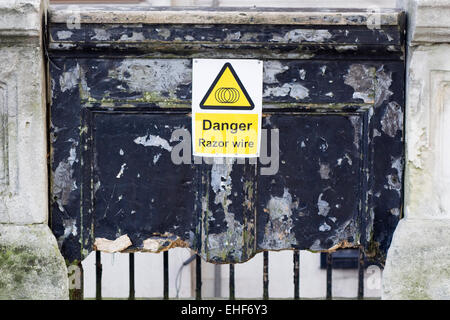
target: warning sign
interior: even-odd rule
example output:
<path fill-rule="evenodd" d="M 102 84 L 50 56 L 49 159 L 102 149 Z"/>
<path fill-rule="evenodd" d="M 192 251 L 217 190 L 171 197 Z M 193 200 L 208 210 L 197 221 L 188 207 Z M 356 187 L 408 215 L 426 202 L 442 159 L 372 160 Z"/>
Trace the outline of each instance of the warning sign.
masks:
<path fill-rule="evenodd" d="M 231 64 L 226 62 L 212 84 L 199 105 L 203 109 L 209 109 L 250 110 L 254 108 L 254 103 L 234 70 Z"/>
<path fill-rule="evenodd" d="M 197 113 L 196 116 L 195 134 L 197 145 L 193 148 L 201 154 L 229 155 L 250 155 L 257 154 L 257 145 L 259 129 L 258 126 L 258 114 L 227 114 L 205 113 Z"/>
<path fill-rule="evenodd" d="M 235 59 L 231 60 L 219 59 L 194 59 L 193 64 L 192 107 L 193 147 L 194 155 L 201 156 L 232 157 L 258 157 L 260 148 L 262 99 L 262 61 L 256 60 L 241 60 Z"/>

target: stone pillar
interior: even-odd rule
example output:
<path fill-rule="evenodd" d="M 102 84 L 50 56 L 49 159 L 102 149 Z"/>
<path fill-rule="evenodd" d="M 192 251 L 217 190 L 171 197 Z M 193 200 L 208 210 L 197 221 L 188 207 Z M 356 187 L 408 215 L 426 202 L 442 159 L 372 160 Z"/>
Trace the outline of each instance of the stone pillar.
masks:
<path fill-rule="evenodd" d="M 42 33 L 46 10 L 46 0 L 10 0 L 0 2 L 0 192 L 0 299 L 68 299 L 68 290 L 67 269 L 63 258 L 60 253 L 55 239 L 47 224 L 48 216 L 47 142 L 45 65 L 43 60 Z"/>
<path fill-rule="evenodd" d="M 450 299 L 450 17 L 450 0 L 413 0 L 408 3 L 408 20 L 409 30 L 408 41 L 406 119 L 406 153 L 404 217 L 400 222 L 394 234 L 383 275 L 383 299 Z"/>

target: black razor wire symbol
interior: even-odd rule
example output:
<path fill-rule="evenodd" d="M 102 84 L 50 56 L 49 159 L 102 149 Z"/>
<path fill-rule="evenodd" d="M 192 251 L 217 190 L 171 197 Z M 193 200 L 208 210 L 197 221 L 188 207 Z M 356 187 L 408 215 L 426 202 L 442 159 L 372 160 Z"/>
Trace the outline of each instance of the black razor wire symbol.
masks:
<path fill-rule="evenodd" d="M 221 103 L 234 103 L 238 101 L 239 100 L 240 94 L 238 90 L 234 88 L 233 88 L 222 87 L 217 90 L 216 89 L 215 96 L 216 100 Z"/>

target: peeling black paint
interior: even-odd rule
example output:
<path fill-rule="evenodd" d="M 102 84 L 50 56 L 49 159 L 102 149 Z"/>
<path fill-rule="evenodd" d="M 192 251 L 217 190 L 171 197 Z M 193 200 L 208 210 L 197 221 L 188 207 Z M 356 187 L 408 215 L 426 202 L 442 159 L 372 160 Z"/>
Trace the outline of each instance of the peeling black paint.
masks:
<path fill-rule="evenodd" d="M 382 265 L 394 230 L 402 213 L 404 77 L 403 25 L 370 30 L 365 26 L 351 26 L 159 25 L 120 25 L 82 24 L 80 29 L 69 29 L 63 24 L 50 24 L 51 144 L 52 227 L 67 261 L 82 260 L 93 248 L 95 238 L 115 239 L 126 233 L 134 244 L 126 250 L 160 251 L 175 246 L 189 246 L 210 262 L 225 263 L 246 261 L 262 250 L 297 249 L 326 250 L 349 246 L 363 246 L 368 256 Z M 191 66 L 193 57 L 212 58 L 256 58 L 264 60 L 263 126 L 267 129 L 280 129 L 280 170 L 273 176 L 260 175 L 261 164 L 172 164 L 169 151 L 180 142 L 171 140 L 172 130 L 179 128 L 190 130 Z"/>
<path fill-rule="evenodd" d="M 77 30 L 66 24 L 53 24 L 50 33 L 52 44 L 77 42 L 82 45 L 100 43 L 105 44 L 109 42 L 117 44 L 121 42 L 125 43 L 130 42 L 146 43 L 157 42 L 186 43 L 247 43 L 254 43 L 260 45 L 275 43 L 279 44 L 288 43 L 310 43 L 315 45 L 331 43 L 364 45 L 400 45 L 401 37 L 396 26 L 387 26 L 377 29 L 362 28 L 358 26 L 329 26 L 257 25 L 219 25 L 215 24 L 205 25 L 150 25 L 146 24 L 130 25 L 104 24 L 100 26 L 95 24 L 84 24 L 82 28 Z"/>

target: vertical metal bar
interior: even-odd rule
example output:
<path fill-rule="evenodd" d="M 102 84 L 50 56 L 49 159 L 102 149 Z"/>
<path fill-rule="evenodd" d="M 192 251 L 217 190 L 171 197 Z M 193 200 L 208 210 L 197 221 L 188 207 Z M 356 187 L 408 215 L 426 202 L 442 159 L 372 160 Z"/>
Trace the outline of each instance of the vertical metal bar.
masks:
<path fill-rule="evenodd" d="M 269 298 L 269 278 L 268 274 L 269 270 L 269 260 L 268 251 L 264 251 L 263 254 L 263 298 L 264 300 L 268 300 Z"/>
<path fill-rule="evenodd" d="M 168 300 L 169 298 L 169 255 L 168 251 L 164 251 L 163 254 L 163 278 L 164 284 L 163 295 L 165 300 Z"/>
<path fill-rule="evenodd" d="M 235 298 L 235 275 L 234 264 L 230 264 L 229 267 L 229 298 L 230 300 L 234 300 Z"/>
<path fill-rule="evenodd" d="M 214 264 L 214 297 L 219 298 L 217 297 L 221 297 L 222 293 L 221 292 L 221 282 L 222 278 L 221 275 L 221 265 L 216 264 L 215 266 Z"/>
<path fill-rule="evenodd" d="M 357 298 L 359 299 L 363 299 L 364 297 L 364 269 L 365 265 L 364 258 L 364 253 L 361 247 L 359 250 L 359 254 L 358 273 L 358 294 Z"/>
<path fill-rule="evenodd" d="M 330 300 L 331 299 L 332 299 L 332 258 L 332 253 L 327 253 L 327 264 L 326 275 L 327 279 L 326 284 L 326 299 Z"/>
<path fill-rule="evenodd" d="M 134 300 L 135 298 L 135 260 L 134 253 L 129 253 L 129 300 Z"/>
<path fill-rule="evenodd" d="M 299 293 L 300 285 L 299 280 L 300 282 L 300 267 L 299 262 L 300 264 L 299 254 L 299 250 L 297 249 L 296 248 L 293 252 L 293 256 L 294 276 L 294 299 L 298 300 L 300 296 Z"/>
<path fill-rule="evenodd" d="M 101 253 L 100 251 L 96 251 L 96 298 L 97 300 L 101 300 L 102 298 L 102 270 L 101 257 Z"/>
<path fill-rule="evenodd" d="M 202 299 L 201 290 L 202 283 L 201 274 L 202 276 L 201 269 L 201 259 L 199 255 L 197 255 L 196 258 L 196 300 L 200 300 Z"/>

